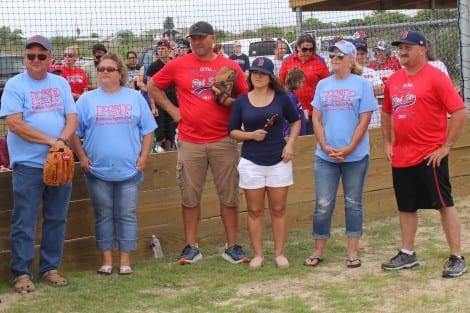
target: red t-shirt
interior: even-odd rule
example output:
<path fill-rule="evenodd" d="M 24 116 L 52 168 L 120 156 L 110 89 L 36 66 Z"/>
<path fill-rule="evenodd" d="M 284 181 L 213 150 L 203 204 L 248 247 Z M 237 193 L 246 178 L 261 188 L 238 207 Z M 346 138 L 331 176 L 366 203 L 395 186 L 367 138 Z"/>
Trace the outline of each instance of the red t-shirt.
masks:
<path fill-rule="evenodd" d="M 296 67 L 302 70 L 305 75 L 305 80 L 302 88 L 295 91 L 295 94 L 299 100 L 303 110 L 308 110 L 310 117 L 312 114 L 313 108 L 311 104 L 315 93 L 316 87 L 319 81 L 330 76 L 330 73 L 325 63 L 315 54 L 307 61 L 303 63 L 298 57 L 297 53 L 285 59 L 281 66 L 279 74 L 279 79 L 285 85 L 287 74 L 292 68 Z"/>
<path fill-rule="evenodd" d="M 158 88 L 165 89 L 171 85 L 175 85 L 177 94 L 181 118 L 178 124 L 178 136 L 181 140 L 193 143 L 209 143 L 218 141 L 228 136 L 228 123 L 230 112 L 230 108 L 219 105 L 215 102 L 215 98 L 212 88 L 216 74 L 222 66 L 228 66 L 236 69 L 238 73 L 235 85 L 235 96 L 248 92 L 248 86 L 244 74 L 237 63 L 219 54 L 216 59 L 211 61 L 205 61 L 199 59 L 192 53 L 186 55 L 168 62 L 159 72 L 152 76 L 152 80 Z"/>
<path fill-rule="evenodd" d="M 392 167 L 409 167 L 421 163 L 424 157 L 444 144 L 447 131 L 447 115 L 465 107 L 464 102 L 456 91 L 450 79 L 438 69 L 426 63 L 416 75 L 406 75 L 406 69 L 402 69 L 392 74 L 385 85 L 384 98 L 382 111 L 393 114 L 393 123 L 394 135 L 392 163 Z"/>
<path fill-rule="evenodd" d="M 369 63 L 368 67 L 373 69 L 377 71 L 378 70 L 391 70 L 395 71 L 400 69 L 401 65 L 398 59 L 394 56 L 393 56 L 389 58 L 382 64 L 380 64 L 377 60 L 373 60 Z"/>
<path fill-rule="evenodd" d="M 74 67 L 76 68 L 69 68 L 65 66 L 61 67 L 62 72 L 62 76 L 66 79 L 71 87 L 72 93 L 81 95 L 88 87 L 88 83 L 86 73 L 82 68 Z"/>

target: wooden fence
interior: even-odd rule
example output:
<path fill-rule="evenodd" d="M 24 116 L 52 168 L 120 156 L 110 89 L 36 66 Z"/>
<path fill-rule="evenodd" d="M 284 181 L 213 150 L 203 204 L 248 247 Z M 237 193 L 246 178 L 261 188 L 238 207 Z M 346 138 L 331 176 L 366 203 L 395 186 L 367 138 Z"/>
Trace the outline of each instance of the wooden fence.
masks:
<path fill-rule="evenodd" d="M 137 250 L 133 255 L 133 261 L 151 258 L 152 252 L 149 247 L 151 234 L 158 234 L 165 253 L 177 253 L 184 246 L 181 216 L 179 189 L 176 184 L 175 175 L 176 154 L 172 152 L 151 155 L 145 170 L 145 179 L 141 189 L 138 210 L 139 237 Z M 93 220 L 93 212 L 81 171 L 78 165 L 73 183 L 73 191 L 69 211 L 62 271 L 94 270 L 101 260 L 95 246 Z M 294 184 L 290 189 L 288 199 L 288 209 L 289 229 L 305 229 L 305 236 L 310 236 L 315 196 L 314 192 L 313 169 L 315 140 L 313 136 L 305 136 L 298 139 L 294 164 Z M 392 186 L 390 165 L 383 155 L 380 129 L 370 129 L 371 161 L 365 188 L 364 196 L 366 221 L 389 215 L 397 211 Z M 0 177 L 0 279 L 8 279 L 10 275 L 8 267 L 10 259 L 9 229 L 12 205 L 11 172 L 1 172 Z M 454 197 L 462 196 L 470 194 L 470 122 L 467 122 L 464 133 L 451 153 L 450 167 Z M 202 214 L 199 229 L 199 245 L 223 240 L 224 234 L 219 214 L 218 203 L 212 179 L 209 177 L 206 183 L 202 205 Z M 247 238 L 246 223 L 246 206 L 242 192 L 240 191 L 241 198 L 239 231 L 242 238 Z M 341 189 L 338 196 L 334 219 L 334 224 L 343 223 L 344 211 Z M 41 220 L 38 224 L 37 244 L 39 245 Z M 37 272 L 37 246 L 36 257 L 32 270 Z M 269 226 L 269 219 L 266 213 L 266 226 Z"/>

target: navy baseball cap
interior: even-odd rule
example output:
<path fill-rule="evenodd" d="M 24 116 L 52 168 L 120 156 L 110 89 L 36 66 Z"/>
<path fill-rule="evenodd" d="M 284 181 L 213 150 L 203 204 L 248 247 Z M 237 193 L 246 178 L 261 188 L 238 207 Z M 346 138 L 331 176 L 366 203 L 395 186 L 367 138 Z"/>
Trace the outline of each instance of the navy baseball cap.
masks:
<path fill-rule="evenodd" d="M 368 51 L 368 47 L 366 42 L 361 40 L 357 40 L 353 42 L 353 43 L 356 48 L 356 50 L 361 49 L 362 49 L 367 52 Z"/>
<path fill-rule="evenodd" d="M 26 42 L 25 48 L 27 49 L 34 44 L 42 46 L 42 47 L 50 52 L 52 51 L 51 43 L 50 42 L 46 37 L 40 35 L 37 35 L 30 37 Z"/>
<path fill-rule="evenodd" d="M 405 31 L 398 40 L 397 40 L 393 42 L 392 43 L 393 46 L 397 46 L 401 43 L 414 45 L 418 45 L 426 47 L 426 40 L 425 36 L 421 33 L 417 31 Z"/>
<path fill-rule="evenodd" d="M 274 65 L 271 59 L 264 57 L 258 57 L 253 61 L 252 65 L 249 69 L 250 73 L 252 71 L 257 71 L 270 75 L 274 75 Z"/>

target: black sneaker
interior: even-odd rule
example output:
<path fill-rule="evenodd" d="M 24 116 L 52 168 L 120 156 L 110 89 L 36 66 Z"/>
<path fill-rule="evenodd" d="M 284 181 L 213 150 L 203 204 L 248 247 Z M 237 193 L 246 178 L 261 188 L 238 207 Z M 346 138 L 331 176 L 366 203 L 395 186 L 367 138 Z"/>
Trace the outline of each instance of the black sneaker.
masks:
<path fill-rule="evenodd" d="M 382 269 L 387 270 L 399 270 L 404 269 L 411 268 L 415 266 L 419 266 L 419 263 L 417 259 L 416 254 L 414 251 L 412 255 L 409 255 L 405 253 L 400 250 L 398 254 L 389 261 L 381 264 Z"/>
<path fill-rule="evenodd" d="M 181 265 L 194 263 L 198 261 L 202 258 L 202 255 L 199 250 L 197 246 L 192 246 L 188 244 L 184 248 L 178 260 Z"/>
<path fill-rule="evenodd" d="M 459 257 L 458 257 L 454 255 L 450 255 L 449 259 L 447 261 L 444 266 L 444 269 L 442 273 L 442 277 L 449 278 L 462 276 L 467 270 L 467 268 L 465 260 L 463 256 Z"/>
<path fill-rule="evenodd" d="M 227 247 L 222 255 L 223 258 L 229 262 L 235 264 L 243 263 L 247 263 L 250 261 L 246 254 L 243 250 L 242 247 L 237 244 L 232 245 L 234 246 L 228 247 Z"/>

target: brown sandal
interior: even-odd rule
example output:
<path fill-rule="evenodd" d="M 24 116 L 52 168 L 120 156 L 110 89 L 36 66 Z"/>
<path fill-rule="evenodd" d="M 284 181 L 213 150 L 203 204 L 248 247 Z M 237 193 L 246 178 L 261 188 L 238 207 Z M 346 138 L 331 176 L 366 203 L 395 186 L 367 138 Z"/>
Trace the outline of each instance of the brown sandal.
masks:
<path fill-rule="evenodd" d="M 50 270 L 42 275 L 42 279 L 50 285 L 54 287 L 59 287 L 66 286 L 68 285 L 68 281 L 64 278 L 60 276 L 58 271 L 56 270 Z"/>
<path fill-rule="evenodd" d="M 28 275 L 24 274 L 19 276 L 14 279 L 14 283 L 15 291 L 19 293 L 27 293 L 31 292 L 35 290 L 35 287 L 31 279 Z"/>

